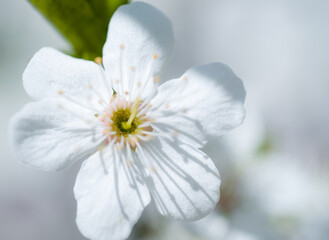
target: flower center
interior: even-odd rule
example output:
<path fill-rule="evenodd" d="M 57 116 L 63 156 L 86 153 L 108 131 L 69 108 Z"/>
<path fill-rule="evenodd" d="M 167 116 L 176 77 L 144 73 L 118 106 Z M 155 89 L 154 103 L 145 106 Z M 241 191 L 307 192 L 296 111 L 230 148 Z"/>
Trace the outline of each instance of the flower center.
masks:
<path fill-rule="evenodd" d="M 138 126 L 142 123 L 142 119 L 136 117 L 136 114 L 129 109 L 120 109 L 115 112 L 113 112 L 113 115 L 111 119 L 113 121 L 112 128 L 119 135 L 128 136 L 129 134 L 133 134 L 137 132 L 138 130 Z"/>
<path fill-rule="evenodd" d="M 119 97 L 115 96 L 111 100 L 109 108 L 105 109 L 105 111 L 97 117 L 101 121 L 104 128 L 104 133 L 107 137 L 106 143 L 114 142 L 122 147 L 128 143 L 132 149 L 136 149 L 136 144 L 141 140 L 145 141 L 150 140 L 153 130 L 151 126 L 150 127 L 151 120 L 146 116 L 147 108 L 140 99 L 137 98 L 135 101 L 131 102 Z"/>
<path fill-rule="evenodd" d="M 137 119 L 135 118 L 138 110 L 138 105 L 140 101 L 138 98 L 133 105 L 132 108 L 132 112 L 131 112 L 129 117 L 127 121 L 122 121 L 121 123 L 121 127 L 124 129 L 129 131 L 130 130 L 133 128 L 133 122 Z"/>

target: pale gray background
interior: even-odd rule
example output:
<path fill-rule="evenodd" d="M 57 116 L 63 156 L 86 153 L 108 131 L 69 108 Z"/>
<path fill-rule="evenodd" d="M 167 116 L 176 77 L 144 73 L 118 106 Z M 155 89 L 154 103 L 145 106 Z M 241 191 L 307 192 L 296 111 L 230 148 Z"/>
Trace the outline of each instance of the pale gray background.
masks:
<path fill-rule="evenodd" d="M 173 23 L 176 41 L 175 52 L 168 68 L 167 78 L 177 77 L 190 67 L 194 65 L 218 61 L 228 64 L 243 80 L 248 93 L 246 105 L 248 112 L 258 114 L 267 132 L 272 138 L 281 153 L 292 155 L 313 174 L 328 172 L 329 112 L 328 104 L 329 100 L 329 1 L 325 0 L 271 0 L 152 0 L 148 2 L 159 8 L 167 14 Z M 72 191 L 76 175 L 79 168 L 79 163 L 68 171 L 57 173 L 44 172 L 24 166 L 15 161 L 7 143 L 7 126 L 10 116 L 21 108 L 29 100 L 22 87 L 21 76 L 26 65 L 35 52 L 42 47 L 49 46 L 62 50 L 68 50 L 69 46 L 47 21 L 24 0 L 13 0 L 0 2 L 0 240 L 56 240 L 60 239 L 83 240 L 75 225 L 75 203 Z M 315 240 L 320 238 L 321 233 L 317 233 Z M 249 126 L 245 124 L 240 131 Z M 328 204 L 324 212 L 329 210 Z"/>

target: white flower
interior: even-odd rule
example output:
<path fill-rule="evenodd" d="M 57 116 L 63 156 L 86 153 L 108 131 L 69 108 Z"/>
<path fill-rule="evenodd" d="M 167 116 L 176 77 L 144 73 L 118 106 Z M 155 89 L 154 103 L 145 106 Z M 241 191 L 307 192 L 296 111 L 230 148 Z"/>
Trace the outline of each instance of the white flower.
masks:
<path fill-rule="evenodd" d="M 113 16 L 109 26 L 108 38 L 103 49 L 103 67 L 93 62 L 73 58 L 50 48 L 44 48 L 37 52 L 28 65 L 23 76 L 25 90 L 35 101 L 26 105 L 22 110 L 13 117 L 10 127 L 10 140 L 19 161 L 46 170 L 61 170 L 80 160 L 85 160 L 78 175 L 74 191 L 77 202 L 77 223 L 80 230 L 87 238 L 101 240 L 126 238 L 145 207 L 152 198 L 158 211 L 163 215 L 183 220 L 192 220 L 201 218 L 211 212 L 219 200 L 220 177 L 211 159 L 199 149 L 203 147 L 208 136 L 218 137 L 227 131 L 241 124 L 244 117 L 243 105 L 245 93 L 242 83 L 227 66 L 217 63 L 192 68 L 181 77 L 164 83 L 157 88 L 160 79 L 159 74 L 172 49 L 174 40 L 170 21 L 162 13 L 151 6 L 139 1 L 119 8 Z"/>

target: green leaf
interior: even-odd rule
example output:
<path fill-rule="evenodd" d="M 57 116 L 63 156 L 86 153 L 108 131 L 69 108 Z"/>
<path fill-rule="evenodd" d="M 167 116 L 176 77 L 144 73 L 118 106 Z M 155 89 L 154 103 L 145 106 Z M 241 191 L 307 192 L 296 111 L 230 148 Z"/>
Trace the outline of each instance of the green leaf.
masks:
<path fill-rule="evenodd" d="M 120 5 L 128 3 L 128 0 L 48 0 L 27 0 L 30 2 L 53 24 L 72 45 L 74 52 L 74 56 L 92 60 L 97 57 L 102 55 L 102 48 L 105 42 L 107 33 L 108 24 L 111 17 L 115 11 Z"/>

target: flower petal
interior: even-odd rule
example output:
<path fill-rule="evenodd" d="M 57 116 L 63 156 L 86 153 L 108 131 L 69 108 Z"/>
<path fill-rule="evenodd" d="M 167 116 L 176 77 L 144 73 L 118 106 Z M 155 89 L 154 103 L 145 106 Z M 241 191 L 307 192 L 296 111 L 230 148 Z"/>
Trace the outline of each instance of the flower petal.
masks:
<path fill-rule="evenodd" d="M 45 99 L 27 104 L 21 111 L 15 114 L 11 120 L 9 128 L 9 136 L 13 150 L 18 160 L 26 164 L 46 170 L 61 170 L 71 165 L 76 161 L 88 158 L 89 154 L 93 153 L 101 141 L 100 137 L 88 123 L 91 119 L 88 117 L 93 115 L 82 108 L 64 100 L 56 99 Z"/>
<path fill-rule="evenodd" d="M 164 63 L 171 53 L 174 42 L 172 27 L 168 18 L 160 11 L 148 4 L 141 2 L 135 2 L 128 5 L 121 6 L 115 13 L 110 21 L 107 39 L 103 49 L 103 60 L 106 71 L 110 74 L 113 81 L 113 85 L 115 90 L 122 95 L 127 94 L 133 94 L 134 98 L 138 96 L 143 99 L 145 98 L 153 91 L 154 83 L 158 81 L 158 75 Z"/>
<path fill-rule="evenodd" d="M 137 148 L 136 150 L 142 160 L 150 162 L 149 171 L 150 175 L 147 179 L 147 183 L 151 194 L 157 208 L 162 215 L 170 216 L 176 219 L 185 220 L 194 220 L 202 218 L 213 210 L 219 199 L 220 177 L 218 171 L 210 158 L 204 153 L 186 144 L 184 144 L 166 141 L 160 138 L 156 138 L 144 145 L 143 149 Z"/>
<path fill-rule="evenodd" d="M 78 175 L 75 186 L 74 191 L 77 202 L 77 223 L 80 230 L 87 238 L 94 240 L 113 240 L 126 239 L 130 233 L 133 226 L 139 218 L 146 205 L 150 202 L 150 195 L 146 186 L 140 175 L 137 167 L 134 161 L 122 158 L 121 153 L 117 154 L 113 154 L 117 151 L 105 147 L 104 151 L 98 152 L 84 162 Z"/>
<path fill-rule="evenodd" d="M 245 91 L 242 82 L 233 72 L 230 68 L 223 64 L 219 63 L 213 63 L 192 68 L 185 73 L 181 78 L 169 81 L 160 86 L 158 90 L 158 94 L 153 100 L 153 104 L 162 103 L 162 111 L 177 111 L 185 113 L 188 116 L 199 121 L 207 135 L 220 136 L 226 132 L 236 127 L 242 123 L 245 115 L 245 111 L 243 106 L 245 98 Z"/>
<path fill-rule="evenodd" d="M 199 123 L 195 120 L 191 119 L 190 117 L 179 114 L 174 114 L 176 115 L 165 117 L 160 117 L 156 118 L 156 119 L 152 125 L 153 130 L 169 140 L 172 140 L 182 142 L 188 144 L 197 148 L 200 148 L 204 146 L 206 142 L 206 138 Z"/>
<path fill-rule="evenodd" d="M 55 97 L 63 94 L 72 98 L 74 98 L 79 102 L 83 103 L 87 102 L 89 104 L 91 98 L 99 100 L 99 94 L 104 98 L 108 98 L 112 93 L 111 87 L 109 85 L 103 77 L 104 71 L 102 67 L 93 62 L 71 57 L 51 48 L 41 48 L 33 57 L 26 68 L 23 75 L 23 82 L 26 92 L 34 99 L 40 99 L 48 97 Z M 98 90 L 98 94 L 95 94 L 94 90 Z"/>

